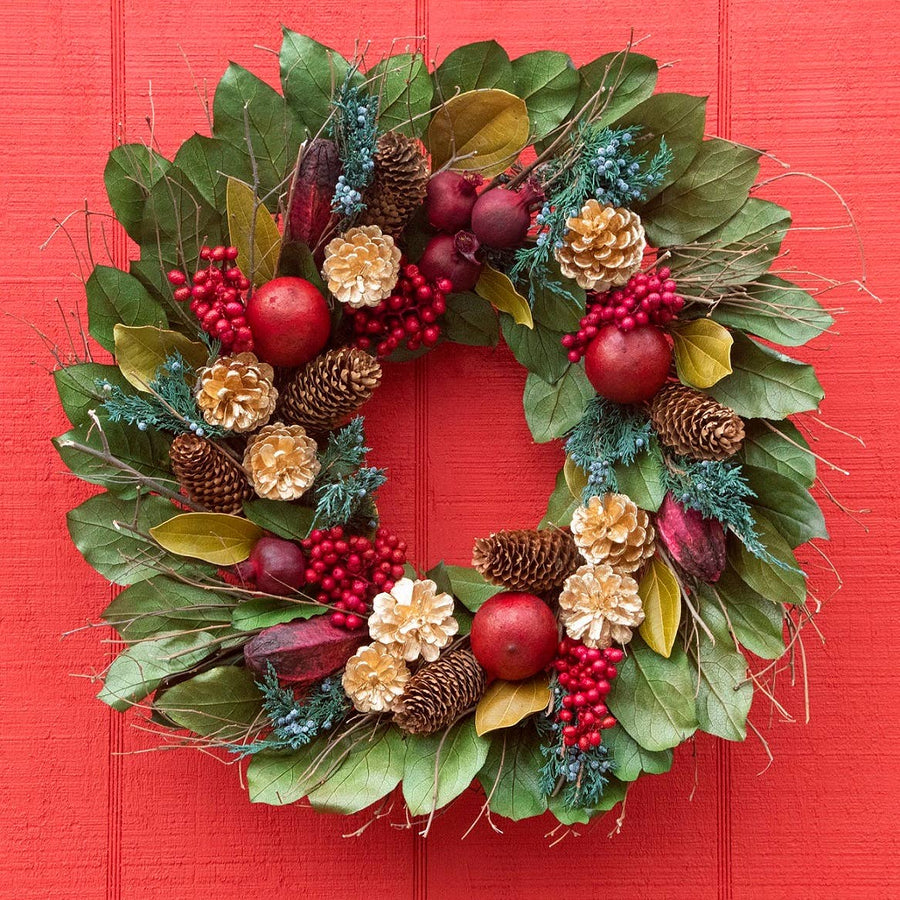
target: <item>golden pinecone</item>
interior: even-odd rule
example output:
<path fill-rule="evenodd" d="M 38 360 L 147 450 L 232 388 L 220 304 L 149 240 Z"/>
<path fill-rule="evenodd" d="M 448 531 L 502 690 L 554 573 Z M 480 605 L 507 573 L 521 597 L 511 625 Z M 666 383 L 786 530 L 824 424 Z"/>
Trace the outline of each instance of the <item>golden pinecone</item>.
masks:
<path fill-rule="evenodd" d="M 411 734 L 430 734 L 448 727 L 463 713 L 478 702 L 484 693 L 486 684 L 486 674 L 470 650 L 462 649 L 445 654 L 435 661 L 422 667 L 409 681 L 401 697 L 395 706 L 394 722 L 404 731 Z"/>
<path fill-rule="evenodd" d="M 378 225 L 365 225 L 351 228 L 345 233 L 329 242 L 326 247 L 323 274 L 328 284 L 329 291 L 341 302 L 353 308 L 378 305 L 380 301 L 388 297 L 397 282 L 400 266 L 401 252 L 390 235 L 383 234 Z"/>
<path fill-rule="evenodd" d="M 279 414 L 284 422 L 303 426 L 311 432 L 327 431 L 342 423 L 368 400 L 381 381 L 382 368 L 376 359 L 364 351 L 354 348 L 332 349 L 308 362 L 281 390 Z"/>
<path fill-rule="evenodd" d="M 210 366 L 200 369 L 195 394 L 197 402 L 207 423 L 236 432 L 247 432 L 266 424 L 275 408 L 278 393 L 273 384 L 274 372 L 272 366 L 259 361 L 253 353 L 245 352 L 232 356 L 220 357 Z"/>
<path fill-rule="evenodd" d="M 362 712 L 384 712 L 392 709 L 400 698 L 409 679 L 410 675 L 406 662 L 395 652 L 385 645 L 377 642 L 360 648 L 347 662 L 342 678 L 342 686 L 356 709 Z"/>
<path fill-rule="evenodd" d="M 186 495 L 212 512 L 238 514 L 242 511 L 243 503 L 253 497 L 253 490 L 243 469 L 226 453 L 210 442 L 193 434 L 181 434 L 174 439 L 169 452 L 172 467 Z"/>
<path fill-rule="evenodd" d="M 316 442 L 308 436 L 302 426 L 277 423 L 264 427 L 251 437 L 244 454 L 243 465 L 249 476 L 254 489 L 260 497 L 276 500 L 291 500 L 299 498 L 313 483 L 320 470 L 320 463 L 316 454 L 317 448 Z"/>
<path fill-rule="evenodd" d="M 563 245 L 556 249 L 555 255 L 564 276 L 574 279 L 580 287 L 589 290 L 602 290 L 611 285 L 622 285 L 640 268 L 646 241 L 644 230 L 638 215 L 630 210 L 601 205 L 596 199 L 590 199 L 583 206 L 579 215 L 568 219 Z"/>
<path fill-rule="evenodd" d="M 741 447 L 745 434 L 743 421 L 733 410 L 701 392 L 681 384 L 674 383 L 664 386 L 651 401 L 650 411 L 652 423 L 662 443 L 683 455 L 702 460 L 724 460 L 735 454 Z"/>
<path fill-rule="evenodd" d="M 584 565 L 567 579 L 559 598 L 560 619 L 570 639 L 582 641 L 587 647 L 606 648 L 613 643 L 626 644 L 632 639 L 632 629 L 639 626 L 645 618 L 637 583 L 631 576 L 617 571 L 607 564 L 596 565 Z"/>
<path fill-rule="evenodd" d="M 559 590 L 567 576 L 577 569 L 582 560 L 578 549 L 570 533 L 554 529 L 501 531 L 486 538 L 476 539 L 472 560 L 473 567 L 492 583 L 504 586 L 509 590 L 541 593 Z"/>
<path fill-rule="evenodd" d="M 430 662 L 437 659 L 440 651 L 459 630 L 458 622 L 452 615 L 454 604 L 453 596 L 439 591 L 434 581 L 403 578 L 396 582 L 389 592 L 382 592 L 374 597 L 368 622 L 370 635 L 375 640 L 395 647 L 398 654 L 409 662 L 421 657 Z"/>
<path fill-rule="evenodd" d="M 379 139 L 376 155 L 373 180 L 365 194 L 366 209 L 358 217 L 359 224 L 374 224 L 396 239 L 416 211 L 424 201 L 430 170 L 428 161 L 417 140 L 396 132 L 388 132 Z"/>
<path fill-rule="evenodd" d="M 571 528 L 575 542 L 586 561 L 592 564 L 608 564 L 619 571 L 629 573 L 638 570 L 654 553 L 655 532 L 647 512 L 638 508 L 630 498 L 623 494 L 609 493 L 602 496 L 591 497 L 587 505 L 578 507 L 573 514 Z"/>

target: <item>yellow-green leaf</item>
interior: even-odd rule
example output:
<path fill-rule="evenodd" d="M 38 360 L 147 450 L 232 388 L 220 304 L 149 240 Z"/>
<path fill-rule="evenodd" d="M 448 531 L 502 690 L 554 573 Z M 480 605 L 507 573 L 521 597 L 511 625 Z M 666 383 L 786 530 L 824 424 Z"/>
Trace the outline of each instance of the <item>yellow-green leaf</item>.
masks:
<path fill-rule="evenodd" d="M 653 558 L 647 568 L 639 584 L 639 593 L 642 600 L 645 617 L 639 629 L 640 635 L 651 649 L 669 659 L 681 619 L 681 597 L 680 590 L 675 574 L 660 558 Z"/>
<path fill-rule="evenodd" d="M 229 177 L 226 190 L 227 220 L 231 244 L 238 248 L 237 264 L 252 281 L 254 285 L 259 286 L 275 278 L 282 240 L 276 223 L 264 204 L 258 201 L 252 189 L 237 179 Z"/>
<path fill-rule="evenodd" d="M 674 349 L 677 373 L 682 382 L 693 387 L 702 389 L 710 387 L 726 376 L 732 373 L 731 354 L 733 338 L 727 329 L 710 319 L 700 318 L 677 326 L 673 329 Z"/>
<path fill-rule="evenodd" d="M 518 293 L 510 279 L 503 273 L 488 265 L 484 265 L 475 287 L 475 292 L 492 304 L 495 308 L 512 316 L 515 322 L 533 330 L 534 326 L 532 311 L 527 299 Z"/>
<path fill-rule="evenodd" d="M 475 724 L 478 735 L 483 735 L 494 730 L 511 727 L 529 715 L 544 709 L 548 706 L 551 697 L 547 675 L 540 675 L 522 682 L 495 681 L 487 690 L 477 706 L 475 716 Z"/>
<path fill-rule="evenodd" d="M 449 163 L 451 169 L 477 171 L 487 176 L 493 176 L 502 172 L 512 164 L 521 150 L 527 145 L 530 127 L 526 104 L 521 98 L 500 89 L 484 89 L 471 91 L 452 97 L 435 112 L 428 130 L 428 146 L 432 156 L 432 169 L 437 170 Z"/>
<path fill-rule="evenodd" d="M 575 463 L 573 459 L 567 456 L 565 462 L 563 470 L 566 483 L 573 498 L 581 504 L 583 492 L 588 483 L 588 473 Z"/>
<path fill-rule="evenodd" d="M 158 369 L 174 351 L 180 352 L 185 361 L 195 368 L 205 365 L 208 358 L 208 349 L 201 343 L 191 341 L 182 334 L 152 326 L 129 326 L 117 324 L 113 328 L 115 358 L 123 375 L 136 389 L 146 392 Z"/>
<path fill-rule="evenodd" d="M 248 520 L 238 516 L 218 513 L 187 513 L 178 515 L 150 529 L 150 533 L 160 546 L 175 554 L 199 559 L 221 566 L 233 565 L 248 558 L 255 544 L 263 536 L 263 530 Z"/>

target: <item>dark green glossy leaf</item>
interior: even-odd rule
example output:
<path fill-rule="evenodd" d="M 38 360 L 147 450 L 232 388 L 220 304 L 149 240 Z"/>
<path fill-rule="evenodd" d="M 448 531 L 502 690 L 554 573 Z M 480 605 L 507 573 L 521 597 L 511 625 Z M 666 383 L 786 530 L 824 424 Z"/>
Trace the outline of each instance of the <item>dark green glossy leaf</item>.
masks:
<path fill-rule="evenodd" d="M 249 157 L 237 147 L 227 141 L 196 134 L 182 144 L 175 156 L 173 162 L 188 178 L 204 201 L 214 209 L 221 211 L 226 210 L 226 187 L 228 178 L 233 177 L 248 183 L 252 183 L 252 169 L 249 165 Z"/>
<path fill-rule="evenodd" d="M 561 52 L 542 50 L 524 55 L 512 61 L 513 91 L 525 101 L 529 116 L 533 139 L 538 140 L 546 136 L 558 126 L 571 111 L 579 92 L 580 78 L 569 56 Z"/>
<path fill-rule="evenodd" d="M 455 95 L 478 89 L 486 89 L 495 88 L 514 93 L 514 87 L 511 63 L 505 50 L 496 41 L 485 41 L 461 46 L 450 53 L 434 73 L 435 87 L 435 102 L 446 101 Z"/>
<path fill-rule="evenodd" d="M 485 601 L 503 590 L 502 587 L 488 583 L 481 574 L 474 569 L 468 567 L 452 565 L 444 565 L 444 572 L 449 581 L 452 593 L 464 606 L 472 612 L 476 612 Z"/>
<path fill-rule="evenodd" d="M 136 278 L 116 268 L 97 265 L 85 284 L 90 334 L 102 346 L 111 353 L 114 349 L 113 328 L 119 323 L 131 326 L 151 325 L 165 328 L 167 321 L 164 310 L 150 295 Z"/>
<path fill-rule="evenodd" d="M 565 374 L 551 385 L 533 373 L 527 377 L 523 399 L 525 417 L 534 439 L 541 443 L 561 437 L 578 424 L 595 392 L 581 366 L 572 366 L 568 368 Z"/>
<path fill-rule="evenodd" d="M 93 409 L 99 409 L 106 395 L 97 385 L 97 381 L 104 381 L 129 393 L 133 392 L 130 385 L 121 373 L 117 366 L 94 363 L 79 363 L 55 371 L 53 374 L 60 402 L 71 424 L 82 425 L 89 421 L 87 413 Z"/>
<path fill-rule="evenodd" d="M 541 324 L 549 330 L 563 333 L 577 331 L 580 326 L 580 319 L 584 316 L 586 301 L 585 292 L 572 283 L 566 283 L 565 290 L 572 296 L 568 297 L 551 289 L 545 284 L 534 284 L 534 301 L 532 311 L 535 322 Z M 556 267 L 552 265 L 550 278 L 559 284 L 563 281 L 562 276 L 557 274 Z"/>
<path fill-rule="evenodd" d="M 547 809 L 548 802 L 540 787 L 540 770 L 544 761 L 538 736 L 534 728 L 529 726 L 524 728 L 504 729 L 493 736 L 486 761 L 478 776 L 489 802 L 489 808 L 495 813 L 515 821 L 539 815 Z"/>
<path fill-rule="evenodd" d="M 417 137 L 423 134 L 429 121 L 428 112 L 431 108 L 434 90 L 431 76 L 422 54 L 402 53 L 379 61 L 365 76 L 368 93 L 379 98 L 379 109 L 378 124 L 382 131 L 395 131 Z"/>
<path fill-rule="evenodd" d="M 563 376 L 571 364 L 568 359 L 566 350 L 561 345 L 562 333 L 550 330 L 536 321 L 533 330 L 515 323 L 510 315 L 502 314 L 500 320 L 504 338 L 511 351 L 521 365 L 547 382 L 553 383 Z"/>
<path fill-rule="evenodd" d="M 642 747 L 620 726 L 603 731 L 603 741 L 615 763 L 615 774 L 618 779 L 625 782 L 633 782 L 643 773 L 660 774 L 670 771 L 673 761 L 673 750 L 649 751 Z"/>
<path fill-rule="evenodd" d="M 270 598 L 255 598 L 243 602 L 234 608 L 231 618 L 232 626 L 239 631 L 253 631 L 300 619 L 308 619 L 329 612 L 328 607 L 312 602 L 306 603 L 295 601 Z"/>
<path fill-rule="evenodd" d="M 245 503 L 243 507 L 244 515 L 252 522 L 286 540 L 302 540 L 308 535 L 315 517 L 315 509 L 282 501 L 256 499 Z"/>
<path fill-rule="evenodd" d="M 742 470 L 751 488 L 757 496 L 752 503 L 755 512 L 760 512 L 775 525 L 793 548 L 813 539 L 829 539 L 822 511 L 807 489 L 788 477 L 764 468 L 744 466 Z"/>
<path fill-rule="evenodd" d="M 447 298 L 447 307 L 444 319 L 443 336 L 448 340 L 456 343 L 474 346 L 496 346 L 499 336 L 499 328 L 497 315 L 490 303 L 473 292 L 451 294 Z"/>
<path fill-rule="evenodd" d="M 816 475 L 816 459 L 809 450 L 809 444 L 796 427 L 788 420 L 772 422 L 757 419 L 746 422 L 746 434 L 742 451 L 742 458 L 746 464 L 773 471 L 790 478 L 803 487 L 810 488 L 814 482 Z"/>
<path fill-rule="evenodd" d="M 557 474 L 554 488 L 548 500 L 547 512 L 539 524 L 539 528 L 553 527 L 562 528 L 569 526 L 575 509 L 580 505 L 579 499 L 573 497 L 566 480 L 564 471 L 562 468 Z"/>
<path fill-rule="evenodd" d="M 104 172 L 104 180 L 110 205 L 117 219 L 132 239 L 139 242 L 142 238 L 142 224 L 145 204 L 152 187 L 166 171 L 170 165 L 169 161 L 143 144 L 131 143 L 118 146 L 110 153 Z"/>
<path fill-rule="evenodd" d="M 594 95 L 598 95 L 590 112 L 602 112 L 599 119 L 600 125 L 610 125 L 652 95 L 656 84 L 658 69 L 656 60 L 641 54 L 621 51 L 614 53 L 608 53 L 578 68 L 581 85 L 573 109 L 577 113 L 589 102 Z"/>

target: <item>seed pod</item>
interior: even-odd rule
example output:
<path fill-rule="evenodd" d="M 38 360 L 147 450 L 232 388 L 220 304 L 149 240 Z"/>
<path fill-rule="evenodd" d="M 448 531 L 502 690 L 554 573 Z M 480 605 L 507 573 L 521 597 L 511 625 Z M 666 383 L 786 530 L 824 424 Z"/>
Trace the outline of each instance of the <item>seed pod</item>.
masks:
<path fill-rule="evenodd" d="M 708 583 L 716 582 L 723 572 L 726 562 L 725 534 L 720 522 L 712 518 L 705 518 L 696 510 L 684 507 L 667 493 L 655 517 L 657 537 L 682 569 L 689 574 Z"/>
<path fill-rule="evenodd" d="M 341 163 L 336 145 L 332 141 L 318 137 L 306 149 L 300 160 L 295 177 L 288 220 L 289 241 L 302 242 L 314 249 L 332 220 L 332 201 L 337 181 L 341 171 Z"/>

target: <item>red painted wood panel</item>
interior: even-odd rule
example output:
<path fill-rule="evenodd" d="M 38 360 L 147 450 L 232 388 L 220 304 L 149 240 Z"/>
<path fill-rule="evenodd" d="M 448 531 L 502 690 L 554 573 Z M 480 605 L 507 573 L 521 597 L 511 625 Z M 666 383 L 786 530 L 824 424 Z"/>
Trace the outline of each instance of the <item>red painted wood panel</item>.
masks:
<path fill-rule="evenodd" d="M 818 450 L 851 470 L 850 478 L 823 471 L 823 481 L 847 507 L 866 510 L 862 527 L 833 511 L 831 553 L 845 584 L 835 597 L 822 570 L 824 647 L 807 640 L 811 721 L 804 727 L 803 691 L 784 684 L 786 703 L 798 722 L 785 724 L 758 700 L 752 714 L 776 756 L 770 768 L 759 744 L 728 746 L 703 737 L 680 752 L 672 774 L 639 782 L 629 799 L 623 834 L 608 841 L 609 818 L 549 850 L 547 821 L 509 825 L 501 838 L 483 824 L 459 843 L 479 803 L 474 794 L 440 818 L 427 844 L 408 832 L 377 825 L 355 840 L 340 837 L 356 825 L 297 809 L 251 807 L 233 769 L 191 752 L 145 753 L 152 740 L 94 700 L 88 676 L 109 654 L 102 628 L 61 635 L 94 620 L 111 593 L 68 543 L 63 516 L 89 492 L 63 473 L 46 440 L 65 429 L 47 372 L 51 362 L 34 332 L 12 317 L 2 319 L 1 518 L 9 562 L 4 580 L 0 672 L 2 898 L 180 898 L 300 895 L 312 898 L 539 898 L 606 894 L 629 898 L 817 898 L 900 895 L 896 860 L 898 572 L 895 360 L 899 352 L 891 253 L 898 240 L 900 87 L 894 70 L 897 33 L 890 0 L 766 2 L 739 0 L 593 3 L 573 0 L 383 0 L 318 6 L 236 0 L 201 7 L 183 0 L 6 0 L 0 7 L 0 269 L 7 281 L 3 307 L 61 343 L 68 339 L 53 300 L 74 311 L 84 304 L 71 249 L 62 235 L 40 250 L 56 218 L 84 204 L 103 209 L 102 166 L 116 136 L 146 137 L 148 115 L 164 153 L 206 122 L 191 82 L 211 90 L 230 58 L 276 82 L 279 21 L 351 53 L 356 39 L 372 39 L 377 54 L 396 36 L 425 35 L 429 52 L 440 58 L 459 43 L 493 35 L 514 55 L 543 46 L 568 51 L 580 62 L 621 46 L 632 28 L 649 54 L 677 64 L 661 73 L 662 88 L 711 94 L 709 131 L 765 148 L 794 167 L 828 179 L 849 201 L 867 247 L 869 286 L 887 299 L 882 305 L 848 289 L 835 290 L 832 303 L 847 308 L 834 333 L 798 354 L 818 365 L 827 394 L 822 417 L 865 440 L 867 447 L 814 423 Z M 473 536 L 538 519 L 559 460 L 558 449 L 530 444 L 519 401 L 523 378 L 507 352 L 442 348 L 415 366 L 393 367 L 368 422 L 378 462 L 391 468 L 381 507 L 387 519 L 409 537 L 416 562 L 466 561 Z M 859 274 L 859 256 L 850 232 L 802 230 L 846 221 L 840 204 L 823 185 L 790 177 L 772 184 L 764 194 L 792 208 L 799 229 L 790 242 L 795 265 L 849 280 Z M 111 253 L 122 262 L 128 248 L 112 240 Z M 80 243 L 80 220 L 69 222 Z M 786 171 L 768 162 L 769 176 Z"/>

